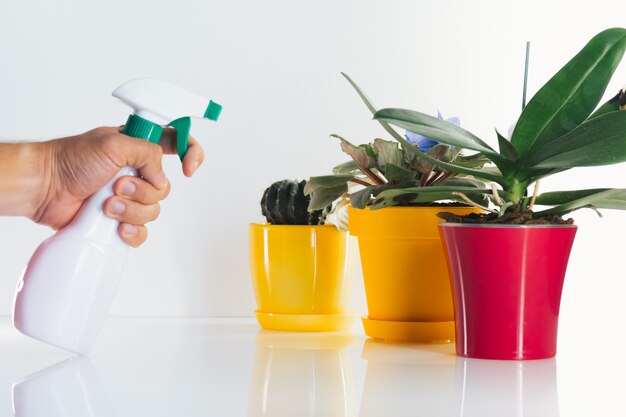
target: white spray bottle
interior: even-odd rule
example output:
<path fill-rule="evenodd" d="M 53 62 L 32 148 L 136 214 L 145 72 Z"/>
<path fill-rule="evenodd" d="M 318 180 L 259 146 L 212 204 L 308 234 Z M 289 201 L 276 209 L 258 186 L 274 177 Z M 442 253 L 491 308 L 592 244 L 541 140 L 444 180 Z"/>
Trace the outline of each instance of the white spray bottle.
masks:
<path fill-rule="evenodd" d="M 13 320 L 14 326 L 25 335 L 64 349 L 81 354 L 87 354 L 96 340 L 115 295 L 128 251 L 128 246 L 118 235 L 118 222 L 103 213 L 103 202 L 113 194 L 112 186 L 120 176 L 137 175 L 135 168 L 125 167 L 105 186 L 86 201 L 70 224 L 40 244 L 31 258 L 18 284 L 15 298 Z M 149 79 L 138 79 L 122 84 L 112 95 L 135 110 L 129 117 L 123 132 L 128 135 L 157 143 L 166 124 L 177 131 L 177 148 L 181 161 L 187 151 L 191 117 L 205 118 L 216 121 L 221 111 L 221 105 L 159 80 Z"/>

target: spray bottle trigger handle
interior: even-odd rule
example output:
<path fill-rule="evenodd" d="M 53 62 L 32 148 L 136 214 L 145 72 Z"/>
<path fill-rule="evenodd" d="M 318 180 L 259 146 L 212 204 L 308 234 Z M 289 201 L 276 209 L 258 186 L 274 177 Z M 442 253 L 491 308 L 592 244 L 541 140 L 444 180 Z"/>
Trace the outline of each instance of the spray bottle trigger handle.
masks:
<path fill-rule="evenodd" d="M 187 151 L 188 147 L 188 141 L 190 130 L 191 125 L 191 121 L 190 117 L 182 117 L 171 122 L 168 125 L 176 130 L 176 137 L 177 151 L 181 161 L 182 161 Z"/>

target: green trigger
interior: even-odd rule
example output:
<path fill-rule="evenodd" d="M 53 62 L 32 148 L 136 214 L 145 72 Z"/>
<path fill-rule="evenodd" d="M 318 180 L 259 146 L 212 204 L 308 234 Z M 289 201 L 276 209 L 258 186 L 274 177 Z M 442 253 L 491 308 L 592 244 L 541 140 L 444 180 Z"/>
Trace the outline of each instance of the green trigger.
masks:
<path fill-rule="evenodd" d="M 168 125 L 176 130 L 176 137 L 177 151 L 181 161 L 182 161 L 187 151 L 188 147 L 188 141 L 190 130 L 191 125 L 191 121 L 190 117 L 183 117 L 173 121 Z"/>

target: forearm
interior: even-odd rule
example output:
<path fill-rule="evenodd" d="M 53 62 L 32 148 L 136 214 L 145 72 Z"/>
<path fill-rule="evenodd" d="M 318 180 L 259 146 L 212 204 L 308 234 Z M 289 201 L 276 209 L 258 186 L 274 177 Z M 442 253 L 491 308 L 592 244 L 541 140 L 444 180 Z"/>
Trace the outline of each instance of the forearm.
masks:
<path fill-rule="evenodd" d="M 0 215 L 17 216 L 23 216 L 34 219 L 38 209 L 45 197 L 48 187 L 45 172 L 49 164 L 45 157 L 45 145 L 38 143 L 0 143 Z"/>

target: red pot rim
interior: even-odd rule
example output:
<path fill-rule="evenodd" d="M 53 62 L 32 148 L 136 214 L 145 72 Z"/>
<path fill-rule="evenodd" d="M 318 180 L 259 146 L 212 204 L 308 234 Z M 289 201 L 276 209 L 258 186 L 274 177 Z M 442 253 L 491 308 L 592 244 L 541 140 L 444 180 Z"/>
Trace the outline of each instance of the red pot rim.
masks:
<path fill-rule="evenodd" d="M 439 227 L 449 227 L 472 228 L 480 228 L 503 229 L 557 229 L 562 228 L 564 229 L 577 228 L 577 225 L 571 224 L 551 224 L 545 225 L 541 224 L 531 225 L 505 224 L 490 224 L 468 223 L 461 223 L 443 222 L 438 224 Z"/>

